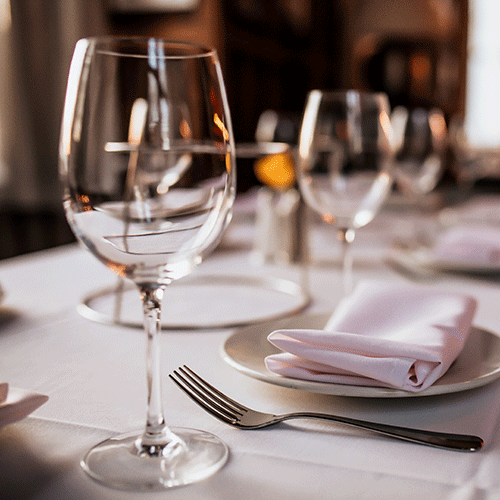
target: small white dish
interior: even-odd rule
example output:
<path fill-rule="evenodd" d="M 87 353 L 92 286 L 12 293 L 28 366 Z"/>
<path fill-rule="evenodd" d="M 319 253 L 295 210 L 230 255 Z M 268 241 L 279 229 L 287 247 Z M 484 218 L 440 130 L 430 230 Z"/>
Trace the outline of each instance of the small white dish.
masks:
<path fill-rule="evenodd" d="M 500 377 L 500 338 L 490 332 L 476 327 L 472 327 L 462 352 L 447 372 L 428 389 L 418 392 L 410 392 L 394 389 L 378 387 L 354 386 L 309 381 L 282 377 L 267 370 L 264 360 L 266 356 L 279 352 L 272 344 L 268 342 L 267 337 L 272 331 L 283 328 L 305 328 L 322 329 L 331 315 L 327 314 L 313 315 L 304 314 L 289 318 L 255 325 L 240 329 L 229 336 L 222 347 L 223 358 L 228 364 L 244 374 L 262 381 L 277 385 L 309 392 L 341 396 L 372 398 L 393 398 L 418 397 L 454 393 L 483 386 L 492 382 Z"/>
<path fill-rule="evenodd" d="M 0 404 L 0 427 L 19 421 L 26 417 L 37 409 L 48 400 L 48 396 L 13 387 L 9 387 L 6 399 Z"/>

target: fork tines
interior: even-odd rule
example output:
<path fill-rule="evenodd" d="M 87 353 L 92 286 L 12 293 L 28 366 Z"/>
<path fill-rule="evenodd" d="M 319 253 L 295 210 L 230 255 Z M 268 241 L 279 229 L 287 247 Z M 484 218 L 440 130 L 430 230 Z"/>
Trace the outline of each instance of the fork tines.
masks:
<path fill-rule="evenodd" d="M 202 378 L 187 366 L 185 365 L 173 371 L 169 376 L 178 386 L 182 390 L 192 399 L 215 417 L 226 423 L 237 423 L 242 415 L 246 412 L 246 409 L 238 403 L 221 392 Z"/>

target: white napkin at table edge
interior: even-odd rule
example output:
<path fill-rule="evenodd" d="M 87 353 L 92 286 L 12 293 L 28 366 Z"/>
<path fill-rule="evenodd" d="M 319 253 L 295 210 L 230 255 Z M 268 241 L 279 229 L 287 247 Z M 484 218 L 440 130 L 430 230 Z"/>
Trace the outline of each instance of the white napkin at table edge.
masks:
<path fill-rule="evenodd" d="M 436 239 L 430 250 L 431 255 L 434 260 L 438 262 L 451 263 L 459 263 L 489 265 L 500 265 L 500 228 L 487 225 L 473 224 L 475 225 L 464 225 L 453 227 L 440 234 Z"/>
<path fill-rule="evenodd" d="M 16 422 L 23 419 L 33 412 L 46 402 L 49 398 L 45 395 L 18 388 L 8 387 L 8 391 L 6 399 L 0 403 L 0 427 Z"/>
<path fill-rule="evenodd" d="M 282 376 L 329 383 L 370 386 L 389 387 L 415 392 L 422 391 L 431 385 L 446 372 L 463 348 L 476 310 L 476 301 L 471 297 L 460 294 L 442 291 L 430 286 L 387 283 L 367 280 L 359 283 L 353 293 L 341 301 L 323 330 L 277 330 L 268 335 L 268 340 L 284 352 L 266 357 L 265 364 L 270 371 Z"/>

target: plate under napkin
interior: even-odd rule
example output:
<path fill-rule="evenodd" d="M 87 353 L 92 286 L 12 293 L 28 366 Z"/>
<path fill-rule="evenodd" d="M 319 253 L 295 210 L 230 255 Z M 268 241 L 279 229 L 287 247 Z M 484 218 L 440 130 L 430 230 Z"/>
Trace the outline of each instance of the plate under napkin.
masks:
<path fill-rule="evenodd" d="M 424 390 L 444 374 L 461 351 L 467 337 L 476 308 L 476 302 L 472 297 L 444 292 L 432 287 L 366 281 L 359 284 L 353 293 L 341 302 L 323 330 L 279 330 L 269 334 L 269 341 L 284 352 L 266 357 L 266 364 L 269 370 L 282 376 L 324 382 L 370 386 L 392 387 L 414 392 Z"/>

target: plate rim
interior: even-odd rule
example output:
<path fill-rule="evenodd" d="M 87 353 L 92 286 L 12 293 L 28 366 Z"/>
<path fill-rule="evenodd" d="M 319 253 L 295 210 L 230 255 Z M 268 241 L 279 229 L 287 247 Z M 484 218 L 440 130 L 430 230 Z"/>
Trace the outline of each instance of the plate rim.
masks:
<path fill-rule="evenodd" d="M 471 264 L 465 261 L 447 261 L 433 258 L 430 249 L 422 246 L 417 248 L 409 249 L 393 249 L 390 253 L 390 257 L 397 260 L 401 265 L 405 265 L 404 259 L 410 259 L 412 265 L 435 271 L 453 272 L 460 273 L 491 274 L 500 274 L 500 265 L 485 265 Z"/>
<path fill-rule="evenodd" d="M 227 351 L 228 344 L 245 331 L 257 325 L 253 325 L 238 329 L 229 335 L 221 345 L 221 355 L 224 361 L 239 372 L 258 380 L 282 387 L 320 394 L 336 396 L 368 398 L 394 398 L 425 397 L 457 393 L 485 386 L 500 378 L 500 357 L 497 364 L 489 373 L 483 374 L 473 379 L 447 384 L 441 383 L 446 377 L 446 373 L 434 384 L 422 391 L 414 392 L 382 387 L 361 386 L 312 381 L 279 376 L 271 372 L 265 373 L 254 370 L 236 361 Z M 479 335 L 492 337 L 500 346 L 500 337 L 484 328 L 472 325 Z M 305 313 L 294 316 L 300 317 L 325 318 L 325 323 L 332 313 Z M 270 333 L 264 330 L 265 326 L 275 323 L 280 320 L 275 320 L 259 324 L 263 328 L 263 332 L 259 338 Z M 281 318 L 284 320 L 289 318 Z"/>

